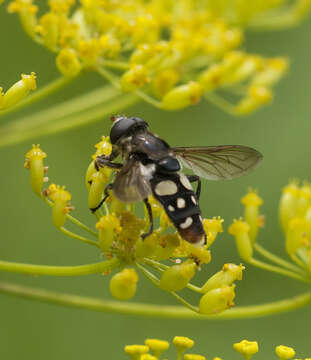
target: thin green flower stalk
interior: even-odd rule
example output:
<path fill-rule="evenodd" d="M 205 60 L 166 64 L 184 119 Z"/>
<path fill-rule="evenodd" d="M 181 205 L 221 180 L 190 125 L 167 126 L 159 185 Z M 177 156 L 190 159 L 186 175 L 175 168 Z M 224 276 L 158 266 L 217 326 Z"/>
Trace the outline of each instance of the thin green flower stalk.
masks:
<path fill-rule="evenodd" d="M 158 360 L 162 359 L 191 360 L 206 360 L 207 358 L 205 355 L 194 353 L 192 349 L 196 343 L 193 340 L 187 337 L 179 336 L 175 336 L 171 342 L 171 343 L 167 341 L 158 339 L 146 339 L 143 345 L 138 344 L 130 345 L 126 345 L 123 349 L 129 360 Z M 233 349 L 242 356 L 244 360 L 251 360 L 255 354 L 259 352 L 259 346 L 257 341 L 249 341 L 245 339 L 241 341 L 233 344 Z M 296 354 L 294 348 L 288 346 L 281 345 L 274 347 L 274 355 L 271 350 L 272 359 L 289 360 L 294 358 Z M 165 353 L 171 345 L 176 349 L 176 355 L 172 358 L 167 356 Z M 212 357 L 209 353 L 208 358 L 215 360 L 223 360 L 217 356 Z M 305 360 L 309 360 L 309 357 L 306 357 Z"/>
<path fill-rule="evenodd" d="M 259 244 L 257 239 L 259 230 L 264 224 L 264 217 L 260 215 L 259 208 L 263 202 L 256 191 L 250 189 L 247 195 L 242 198 L 241 201 L 245 208 L 244 215 L 245 220 L 241 219 L 235 220 L 229 228 L 229 233 L 235 237 L 237 247 L 240 257 L 246 262 L 263 269 L 277 273 L 307 283 L 311 284 L 311 188 L 310 184 L 306 182 L 299 186 L 298 181 L 293 181 L 284 188 L 281 197 L 279 205 L 279 215 L 281 227 L 284 234 L 285 242 L 285 250 L 290 258 L 290 262 L 272 253 Z M 254 256 L 257 253 L 270 262 L 268 263 L 258 259 Z"/>
<path fill-rule="evenodd" d="M 117 113 L 139 101 L 144 101 L 162 110 L 179 110 L 197 103 L 204 99 L 233 115 L 246 115 L 271 102 L 274 94 L 273 86 L 286 74 L 289 62 L 286 57 L 267 58 L 257 54 L 249 54 L 242 49 L 244 34 L 248 27 L 255 28 L 289 27 L 300 22 L 310 12 L 310 0 L 279 0 L 255 1 L 250 8 L 247 1 L 206 1 L 184 0 L 177 1 L 155 0 L 143 1 L 137 0 L 117 1 L 79 0 L 49 0 L 44 10 L 32 0 L 16 0 L 8 2 L 7 9 L 9 13 L 17 13 L 25 33 L 36 42 L 55 54 L 55 62 L 62 76 L 41 88 L 33 95 L 1 108 L 2 95 L 0 95 L 0 116 L 34 103 L 59 90 L 78 77 L 89 71 L 95 71 L 108 83 L 106 91 L 110 96 L 98 97 L 96 109 L 91 104 L 88 109 L 82 100 L 88 93 L 75 97 L 75 107 L 69 101 L 48 108 L 40 126 L 35 125 L 41 113 L 35 114 L 26 119 L 16 118 L 0 127 L 1 146 L 17 143 L 36 136 L 63 131 L 103 118 L 109 113 Z M 61 111 L 63 104 L 68 110 L 65 116 Z"/>

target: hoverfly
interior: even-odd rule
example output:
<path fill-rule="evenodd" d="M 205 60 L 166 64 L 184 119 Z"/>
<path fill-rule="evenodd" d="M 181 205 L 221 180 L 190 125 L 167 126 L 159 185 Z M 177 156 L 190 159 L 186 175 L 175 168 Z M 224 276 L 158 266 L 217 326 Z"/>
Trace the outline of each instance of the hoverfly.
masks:
<path fill-rule="evenodd" d="M 111 119 L 113 123 L 110 133 L 110 139 L 113 149 L 110 156 L 101 155 L 96 158 L 95 163 L 96 169 L 107 166 L 117 171 L 114 181 L 105 188 L 103 199 L 97 207 L 90 210 L 96 211 L 108 197 L 111 190 L 121 202 L 133 202 L 144 201 L 150 221 L 150 228 L 148 232 L 142 235 L 143 239 L 153 233 L 153 221 L 151 207 L 147 196 L 152 195 L 159 202 L 183 239 L 193 244 L 202 245 L 207 241 L 203 226 L 200 208 L 198 203 L 201 187 L 201 177 L 210 180 L 232 179 L 248 173 L 262 160 L 262 155 L 254 149 L 246 146 L 234 145 L 191 147 L 170 147 L 165 141 L 149 131 L 147 123 L 139 117 L 116 116 Z M 195 175 L 186 175 L 180 172 L 182 165 L 192 170 Z M 120 153 L 122 156 L 123 164 L 112 162 Z M 197 182 L 197 187 L 195 193 L 192 187 L 191 182 Z"/>

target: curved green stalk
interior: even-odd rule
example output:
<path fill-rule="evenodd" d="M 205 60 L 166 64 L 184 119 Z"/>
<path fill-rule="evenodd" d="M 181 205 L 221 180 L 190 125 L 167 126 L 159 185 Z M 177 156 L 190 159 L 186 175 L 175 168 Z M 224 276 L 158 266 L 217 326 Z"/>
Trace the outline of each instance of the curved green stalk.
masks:
<path fill-rule="evenodd" d="M 238 307 L 233 308 L 217 315 L 200 315 L 182 306 L 149 305 L 144 303 L 122 302 L 105 300 L 91 297 L 86 297 L 65 293 L 61 293 L 44 289 L 39 289 L 27 286 L 4 282 L 0 282 L 0 293 L 22 297 L 28 299 L 75 308 L 85 309 L 93 311 L 113 313 L 160 318 L 190 319 L 201 320 L 224 320 L 233 319 L 256 318 L 289 311 L 303 307 L 311 303 L 311 291 L 288 299 L 257 305 Z"/>
<path fill-rule="evenodd" d="M 65 235 L 80 241 L 97 247 L 100 247 L 98 243 L 96 241 L 92 240 L 89 239 L 74 233 L 63 227 L 62 226 L 59 230 L 65 234 Z"/>
<path fill-rule="evenodd" d="M 81 265 L 75 266 L 57 266 L 37 265 L 11 262 L 7 261 L 0 261 L 0 271 L 12 272 L 17 273 L 33 275 L 61 276 L 75 276 L 95 274 L 105 272 L 105 271 L 114 269 L 120 266 L 120 260 L 116 258 L 92 264 Z"/>
<path fill-rule="evenodd" d="M 74 78 L 75 77 L 60 77 L 56 79 L 45 85 L 38 90 L 29 95 L 23 100 L 17 104 L 16 105 L 4 110 L 0 111 L 0 117 L 4 116 L 5 115 L 18 110 L 22 108 L 30 105 L 36 102 L 37 101 L 42 99 L 53 93 L 70 83 Z"/>
<path fill-rule="evenodd" d="M 311 284 L 311 279 L 300 275 L 289 270 L 284 269 L 277 266 L 271 265 L 263 262 L 253 258 L 248 262 L 251 264 L 255 266 L 271 272 L 274 272 L 303 282 Z"/>
<path fill-rule="evenodd" d="M 257 243 L 254 244 L 254 249 L 263 256 L 267 258 L 269 260 L 273 262 L 278 265 L 282 266 L 288 269 L 301 274 L 302 275 L 306 275 L 306 272 L 304 271 L 299 267 L 279 257 L 267 250 L 263 247 Z"/>

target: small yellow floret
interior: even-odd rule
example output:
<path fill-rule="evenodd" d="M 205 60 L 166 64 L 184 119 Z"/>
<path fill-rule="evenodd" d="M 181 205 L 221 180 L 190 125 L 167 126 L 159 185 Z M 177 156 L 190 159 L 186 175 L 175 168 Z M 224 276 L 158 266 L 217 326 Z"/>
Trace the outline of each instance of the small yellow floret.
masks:
<path fill-rule="evenodd" d="M 132 360 L 140 360 L 142 355 L 148 353 L 149 349 L 149 347 L 144 345 L 126 345 L 124 349 L 125 353 L 130 356 Z"/>
<path fill-rule="evenodd" d="M 74 49 L 66 48 L 61 50 L 57 56 L 56 61 L 57 66 L 60 72 L 64 75 L 69 77 L 74 76 L 75 76 L 81 71 L 82 67 L 82 66 Z"/>
<path fill-rule="evenodd" d="M 193 347 L 194 345 L 194 341 L 189 338 L 185 337 L 177 336 L 175 336 L 173 340 L 173 344 L 174 344 L 178 351 L 182 351 L 182 352 Z"/>
<path fill-rule="evenodd" d="M 241 354 L 247 359 L 250 359 L 252 355 L 256 354 L 257 353 L 259 349 L 258 347 L 258 343 L 255 341 L 242 340 L 242 341 L 233 345 L 234 350 L 235 350 Z"/>
<path fill-rule="evenodd" d="M 244 234 L 247 234 L 249 230 L 249 226 L 247 223 L 240 219 L 241 220 L 237 220 L 235 219 L 233 223 L 233 224 L 230 225 L 228 229 L 229 234 L 236 236 Z"/>
<path fill-rule="evenodd" d="M 155 339 L 146 339 L 145 341 L 145 345 L 147 345 L 152 351 L 153 355 L 157 358 L 160 358 L 161 354 L 168 349 L 170 345 L 168 341 L 161 340 Z"/>
<path fill-rule="evenodd" d="M 256 191 L 250 189 L 248 193 L 248 194 L 241 198 L 241 203 L 246 206 L 260 206 L 264 203 L 263 202 L 262 198 L 259 197 Z"/>
<path fill-rule="evenodd" d="M 52 200 L 56 202 L 65 202 L 70 201 L 72 196 L 71 195 L 68 191 L 65 190 L 65 186 L 60 186 L 55 184 L 51 184 L 48 188 L 46 192 L 48 196 Z"/>
<path fill-rule="evenodd" d="M 295 351 L 293 348 L 281 345 L 280 345 L 275 348 L 276 355 L 280 358 L 278 359 L 284 360 L 288 360 L 294 357 L 295 355 Z"/>
<path fill-rule="evenodd" d="M 206 360 L 206 357 L 202 355 L 196 354 L 185 354 L 184 356 L 184 360 Z"/>
<path fill-rule="evenodd" d="M 128 71 L 123 74 L 120 80 L 121 87 L 123 91 L 133 91 L 141 87 L 150 82 L 149 71 L 144 65 L 138 64 L 140 65 L 135 65 L 131 67 Z"/>
<path fill-rule="evenodd" d="M 99 142 L 95 145 L 96 151 L 94 155 L 92 155 L 92 159 L 94 159 L 95 160 L 97 156 L 103 155 L 108 156 L 110 155 L 112 150 L 112 146 L 110 142 L 110 140 L 108 136 L 102 136 L 101 141 Z"/>
<path fill-rule="evenodd" d="M 123 269 L 123 270 L 119 272 L 112 277 L 110 281 L 110 291 L 113 297 L 119 300 L 127 300 L 131 298 L 135 295 L 136 289 L 136 285 L 138 281 L 138 276 L 135 270 L 133 269 Z"/>
<path fill-rule="evenodd" d="M 43 159 L 47 157 L 47 154 L 41 150 L 39 143 L 38 145 L 34 145 L 33 143 L 32 148 L 32 149 L 27 152 L 25 156 L 27 160 L 31 161 L 32 160 L 39 160 Z"/>

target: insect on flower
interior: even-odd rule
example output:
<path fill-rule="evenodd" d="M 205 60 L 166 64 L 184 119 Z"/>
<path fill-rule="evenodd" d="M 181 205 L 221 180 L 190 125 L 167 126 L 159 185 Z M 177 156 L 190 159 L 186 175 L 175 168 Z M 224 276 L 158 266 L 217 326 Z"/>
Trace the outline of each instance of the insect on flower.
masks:
<path fill-rule="evenodd" d="M 142 119 L 135 117 L 116 116 L 112 118 L 113 123 L 110 134 L 110 138 L 113 148 L 110 156 L 101 155 L 96 158 L 95 163 L 96 169 L 107 166 L 117 171 L 114 181 L 105 187 L 104 197 L 97 207 L 90 209 L 94 212 L 102 205 L 109 195 L 110 190 L 122 202 L 133 202 L 144 201 L 150 219 L 150 228 L 148 232 L 142 235 L 143 240 L 153 232 L 153 220 L 151 206 L 147 199 L 150 194 L 160 202 L 182 238 L 195 245 L 202 245 L 207 241 L 203 226 L 200 208 L 198 203 L 201 187 L 201 177 L 210 180 L 232 179 L 247 173 L 261 161 L 262 155 L 256 150 L 246 146 L 234 145 L 199 147 L 171 147 L 163 140 L 148 130 L 148 124 Z M 180 172 L 182 165 L 191 169 L 195 175 L 186 175 Z M 120 153 L 124 163 L 117 163 L 113 162 Z M 196 193 L 192 187 L 191 182 L 197 182 Z"/>

